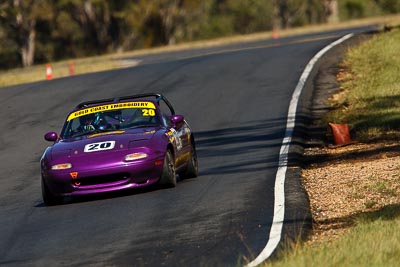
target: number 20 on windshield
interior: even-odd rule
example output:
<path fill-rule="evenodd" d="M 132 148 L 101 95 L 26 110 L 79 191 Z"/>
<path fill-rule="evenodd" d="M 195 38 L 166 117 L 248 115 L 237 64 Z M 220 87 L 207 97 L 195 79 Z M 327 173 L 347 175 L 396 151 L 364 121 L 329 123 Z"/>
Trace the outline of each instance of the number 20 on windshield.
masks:
<path fill-rule="evenodd" d="M 155 111 L 152 109 L 142 109 L 142 116 L 146 117 L 147 116 L 155 116 Z"/>

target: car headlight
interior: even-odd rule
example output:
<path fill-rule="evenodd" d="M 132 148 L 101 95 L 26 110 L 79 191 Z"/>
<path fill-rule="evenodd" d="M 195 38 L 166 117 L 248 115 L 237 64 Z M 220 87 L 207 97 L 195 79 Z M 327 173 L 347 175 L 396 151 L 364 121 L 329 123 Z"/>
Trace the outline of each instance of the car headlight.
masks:
<path fill-rule="evenodd" d="M 133 161 L 146 158 L 148 157 L 148 154 L 142 152 L 139 152 L 135 153 L 129 154 L 125 156 L 125 161 Z"/>
<path fill-rule="evenodd" d="M 70 163 L 63 163 L 61 164 L 57 164 L 52 166 L 51 169 L 54 170 L 63 170 L 72 168 L 72 164 Z"/>

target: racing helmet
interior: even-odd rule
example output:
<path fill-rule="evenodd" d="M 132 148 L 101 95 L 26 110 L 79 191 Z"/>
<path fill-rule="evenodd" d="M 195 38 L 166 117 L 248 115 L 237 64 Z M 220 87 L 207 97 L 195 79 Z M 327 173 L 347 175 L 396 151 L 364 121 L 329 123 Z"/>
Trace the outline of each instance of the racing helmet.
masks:
<path fill-rule="evenodd" d="M 79 120 L 82 125 L 84 125 L 88 123 L 88 122 L 93 123 L 93 122 L 95 119 L 95 114 L 89 114 L 79 117 Z"/>

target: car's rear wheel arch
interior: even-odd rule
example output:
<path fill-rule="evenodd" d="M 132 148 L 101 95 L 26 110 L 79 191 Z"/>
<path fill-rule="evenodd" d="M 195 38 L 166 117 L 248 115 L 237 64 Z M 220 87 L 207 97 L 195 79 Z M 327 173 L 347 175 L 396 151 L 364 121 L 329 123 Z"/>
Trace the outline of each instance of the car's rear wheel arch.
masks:
<path fill-rule="evenodd" d="M 196 149 L 195 139 L 193 134 L 191 134 L 190 137 L 190 142 L 194 149 Z"/>
<path fill-rule="evenodd" d="M 196 178 L 198 175 L 198 162 L 196 150 L 195 145 L 194 138 L 191 138 L 190 147 L 191 145 L 190 152 L 190 157 L 188 162 L 187 165 L 184 170 L 179 173 L 180 178 L 185 179 L 192 178 Z"/>
<path fill-rule="evenodd" d="M 176 157 L 175 156 L 175 151 L 173 146 L 170 142 L 167 146 L 166 152 L 169 151 L 170 151 L 171 154 L 175 162 Z"/>

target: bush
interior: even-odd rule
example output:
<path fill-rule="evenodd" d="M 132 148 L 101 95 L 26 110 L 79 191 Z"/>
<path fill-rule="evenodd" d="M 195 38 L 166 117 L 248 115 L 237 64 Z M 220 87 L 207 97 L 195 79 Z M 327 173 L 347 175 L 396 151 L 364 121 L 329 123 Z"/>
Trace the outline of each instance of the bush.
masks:
<path fill-rule="evenodd" d="M 383 14 L 381 8 L 377 5 L 375 1 L 371 0 L 340 0 L 339 5 L 339 12 L 341 20 L 346 20 L 374 16 Z"/>
<path fill-rule="evenodd" d="M 400 1 L 398 0 L 377 0 L 377 1 L 379 5 L 382 9 L 384 13 L 399 13 L 400 11 Z"/>

